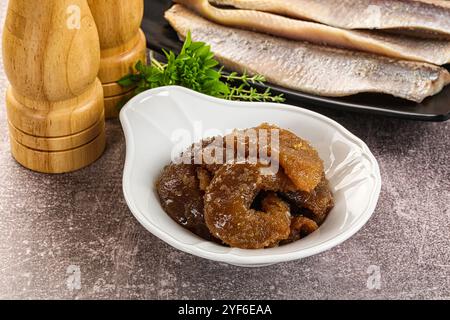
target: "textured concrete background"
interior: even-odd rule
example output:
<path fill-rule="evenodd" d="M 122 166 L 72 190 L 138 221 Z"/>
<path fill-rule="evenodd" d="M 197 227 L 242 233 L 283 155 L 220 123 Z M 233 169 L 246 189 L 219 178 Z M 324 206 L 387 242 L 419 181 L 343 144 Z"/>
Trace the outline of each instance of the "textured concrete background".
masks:
<path fill-rule="evenodd" d="M 340 246 L 322 254 L 299 261 L 258 269 L 245 269 L 207 261 L 175 250 L 150 234 L 133 218 L 124 201 L 122 194 L 121 180 L 125 146 L 121 127 L 118 121 L 108 122 L 108 147 L 103 157 L 91 167 L 75 173 L 55 176 L 37 174 L 23 168 L 10 157 L 3 97 L 0 106 L 0 298 L 47 298 L 99 298 L 153 298 L 157 299 L 180 298 L 202 299 L 239 298 L 277 299 L 370 298 L 437 298 L 450 299 L 450 123 L 425 123 L 391 119 L 375 116 L 333 112 L 325 113 L 344 125 L 367 143 L 379 161 L 384 182 L 381 197 L 374 216 L 360 232 Z M 370 290 L 367 285 L 371 265 L 378 266 L 381 274 L 381 288 Z M 4 74 L 0 69 L 0 89 L 2 96 L 8 84 Z M 0 18 L 2 26 L 7 0 L 0 0 Z M 72 280 L 79 274 L 81 278 L 80 287 Z"/>

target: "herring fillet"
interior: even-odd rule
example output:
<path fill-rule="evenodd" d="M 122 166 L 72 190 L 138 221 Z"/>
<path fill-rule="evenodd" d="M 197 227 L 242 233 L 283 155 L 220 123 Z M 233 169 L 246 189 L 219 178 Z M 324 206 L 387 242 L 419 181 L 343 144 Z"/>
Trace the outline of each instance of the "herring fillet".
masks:
<path fill-rule="evenodd" d="M 348 29 L 380 29 L 404 31 L 408 34 L 421 35 L 428 37 L 433 36 L 439 36 L 450 39 L 450 5 L 444 1 L 432 0 L 209 0 L 215 4 L 232 6 L 238 8 L 265 11 L 318 22 L 332 26 Z"/>
<path fill-rule="evenodd" d="M 218 25 L 205 19 L 183 6 L 176 4 L 165 13 L 165 17 L 183 39 L 190 30 L 194 41 L 201 41 L 210 44 L 218 59 L 224 66 L 235 71 L 242 72 L 246 71 L 252 74 L 261 74 L 271 83 L 308 93 L 325 96 L 346 96 L 358 93 L 367 92 L 385 93 L 398 97 L 418 102 L 441 91 L 444 85 L 450 83 L 450 75 L 447 70 L 440 67 L 425 63 L 395 60 L 370 54 L 331 48 L 303 42 L 292 41 L 250 31 L 235 29 Z"/>
<path fill-rule="evenodd" d="M 334 46 L 368 52 L 374 53 L 400 59 L 419 61 L 440 65 L 450 63 L 450 41 L 445 41 L 433 39 L 423 39 L 379 33 L 380 32 L 347 30 L 328 26 L 317 23 L 298 20 L 260 11 L 235 9 L 220 9 L 209 4 L 208 0 L 175 0 L 175 2 L 186 6 L 211 21 L 231 27 L 235 27 L 262 32 L 295 40 L 302 40 L 320 44 L 325 43 Z"/>

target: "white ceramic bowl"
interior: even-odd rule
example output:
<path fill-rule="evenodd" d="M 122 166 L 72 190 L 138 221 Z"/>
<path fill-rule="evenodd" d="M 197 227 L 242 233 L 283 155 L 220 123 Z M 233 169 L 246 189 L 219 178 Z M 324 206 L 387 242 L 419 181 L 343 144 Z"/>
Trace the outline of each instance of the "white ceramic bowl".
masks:
<path fill-rule="evenodd" d="M 123 179 L 123 190 L 126 201 L 133 214 L 144 227 L 156 236 L 179 250 L 204 258 L 236 265 L 250 267 L 266 265 L 299 259 L 320 253 L 337 245 L 351 237 L 368 221 L 375 209 L 381 186 L 381 180 L 377 161 L 364 143 L 336 122 L 326 117 L 311 111 L 282 104 L 231 102 L 206 96 L 181 87 L 164 87 L 145 92 L 132 99 L 121 111 L 120 118 L 126 137 L 126 160 Z M 210 136 L 221 132 L 204 131 L 213 128 L 222 130 L 250 128 L 264 122 L 268 122 L 290 130 L 311 142 L 318 151 L 325 164 L 326 174 L 335 197 L 336 205 L 325 222 L 318 231 L 301 240 L 291 244 L 269 249 L 249 250 L 230 248 L 203 240 L 177 224 L 164 212 L 160 205 L 154 184 L 165 165 L 169 163 L 174 146 L 171 139 L 174 133 L 180 134 L 180 129 L 184 129 L 186 134 L 198 131 L 203 125 L 202 136 L 194 137 L 197 141 L 203 136 Z M 177 146 L 179 150 L 189 146 L 191 141 L 187 140 Z"/>

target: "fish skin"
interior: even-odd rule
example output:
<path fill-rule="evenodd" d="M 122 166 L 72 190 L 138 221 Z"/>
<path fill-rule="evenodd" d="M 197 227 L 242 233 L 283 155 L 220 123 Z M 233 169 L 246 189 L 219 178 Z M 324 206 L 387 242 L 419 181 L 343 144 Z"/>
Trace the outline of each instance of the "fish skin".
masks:
<path fill-rule="evenodd" d="M 210 0 L 210 2 L 220 5 L 232 6 L 238 8 L 265 11 L 318 22 L 332 26 L 347 29 L 376 29 L 400 31 L 408 34 L 429 37 L 450 39 L 450 5 L 444 1 L 430 0 L 281 0 Z"/>
<path fill-rule="evenodd" d="M 447 70 L 431 64 L 407 61 L 401 61 L 364 53 L 332 48 L 308 43 L 282 39 L 260 33 L 221 26 L 202 18 L 192 11 L 181 5 L 176 4 L 166 12 L 165 17 L 182 39 L 190 30 L 194 41 L 202 41 L 210 44 L 218 61 L 231 70 L 264 75 L 268 82 L 292 89 L 312 94 L 337 97 L 351 95 L 364 92 L 373 92 L 390 94 L 394 96 L 418 102 L 441 91 L 444 85 L 450 83 L 450 75 Z"/>
<path fill-rule="evenodd" d="M 178 3 L 188 7 L 204 17 L 210 20 L 223 25 L 261 32 L 296 40 L 307 41 L 320 44 L 326 44 L 338 47 L 374 53 L 400 59 L 426 62 L 438 65 L 450 64 L 450 41 L 445 41 L 433 39 L 428 40 L 380 33 L 371 31 L 356 31 L 336 28 L 312 22 L 298 20 L 260 11 L 235 9 L 220 9 L 209 4 L 208 0 L 174 0 Z"/>

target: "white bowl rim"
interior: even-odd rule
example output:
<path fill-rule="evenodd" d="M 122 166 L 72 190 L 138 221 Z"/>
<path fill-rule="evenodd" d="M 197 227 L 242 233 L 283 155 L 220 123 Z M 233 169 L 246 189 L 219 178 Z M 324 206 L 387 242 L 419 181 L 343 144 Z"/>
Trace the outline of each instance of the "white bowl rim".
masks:
<path fill-rule="evenodd" d="M 342 243 L 350 238 L 356 233 L 368 222 L 375 210 L 381 190 L 381 177 L 378 162 L 366 144 L 339 123 L 325 116 L 313 111 L 299 107 L 285 104 L 264 102 L 246 102 L 225 100 L 202 94 L 180 86 L 165 86 L 145 91 L 131 99 L 122 109 L 120 113 L 120 118 L 126 141 L 126 157 L 123 176 L 123 191 L 126 202 L 130 210 L 137 220 L 151 233 L 175 248 L 190 254 L 214 261 L 244 266 L 273 264 L 301 259 L 324 252 Z M 146 99 L 164 91 L 180 91 L 213 103 L 217 102 L 230 105 L 244 105 L 254 108 L 284 109 L 300 113 L 317 119 L 334 128 L 353 142 L 361 149 L 362 153 L 370 162 L 375 183 L 374 189 L 366 208 L 349 228 L 344 230 L 336 236 L 321 243 L 295 252 L 255 256 L 235 255 L 232 251 L 249 251 L 244 249 L 231 248 L 229 252 L 223 253 L 212 252 L 198 247 L 200 243 L 209 242 L 205 240 L 195 244 L 187 244 L 179 241 L 147 220 L 144 213 L 140 211 L 134 203 L 130 194 L 131 186 L 130 174 L 131 170 L 130 164 L 134 162 L 135 148 L 131 125 L 126 115 L 127 111 L 138 101 Z"/>

